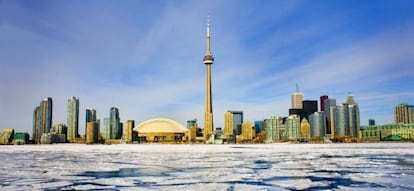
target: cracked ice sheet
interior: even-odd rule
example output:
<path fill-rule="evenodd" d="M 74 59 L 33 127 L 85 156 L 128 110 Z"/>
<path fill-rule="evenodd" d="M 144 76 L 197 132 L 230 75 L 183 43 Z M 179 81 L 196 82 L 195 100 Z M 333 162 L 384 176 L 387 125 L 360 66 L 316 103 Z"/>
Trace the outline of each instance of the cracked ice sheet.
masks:
<path fill-rule="evenodd" d="M 267 190 L 313 189 L 370 190 L 414 190 L 414 154 L 413 143 L 400 143 L 390 144 L 376 143 L 374 144 L 278 144 L 256 145 L 89 145 L 71 144 L 4 146 L 0 146 L 0 190 L 11 190 L 75 189 L 83 190 L 93 189 L 132 190 Z"/>

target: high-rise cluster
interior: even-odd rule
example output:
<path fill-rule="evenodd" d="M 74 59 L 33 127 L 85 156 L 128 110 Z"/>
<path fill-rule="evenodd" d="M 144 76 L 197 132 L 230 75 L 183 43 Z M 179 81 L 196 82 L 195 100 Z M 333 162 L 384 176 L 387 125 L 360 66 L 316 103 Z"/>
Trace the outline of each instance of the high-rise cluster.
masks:
<path fill-rule="evenodd" d="M 346 102 L 336 106 L 336 100 L 330 98 L 326 95 L 321 96 L 320 99 L 323 103 L 320 104 L 320 109 L 318 112 L 318 107 L 317 100 L 303 100 L 303 94 L 304 93 L 297 91 L 292 94 L 292 107 L 289 111 L 288 117 L 283 118 L 280 116 L 272 116 L 269 118 L 264 120 L 266 125 L 266 142 L 285 141 L 283 140 L 296 141 L 324 141 L 328 140 L 341 141 L 359 141 L 360 121 L 359 108 L 352 95 L 349 94 Z M 302 100 L 300 104 L 298 100 Z"/>

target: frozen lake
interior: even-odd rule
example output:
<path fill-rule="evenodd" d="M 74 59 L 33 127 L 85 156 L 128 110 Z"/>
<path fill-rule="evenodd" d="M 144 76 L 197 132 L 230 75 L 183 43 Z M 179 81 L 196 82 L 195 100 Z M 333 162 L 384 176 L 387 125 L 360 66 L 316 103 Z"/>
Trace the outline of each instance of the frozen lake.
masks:
<path fill-rule="evenodd" d="M 348 190 L 414 190 L 414 143 L 371 143 L 369 144 L 274 144 L 252 145 L 78 145 L 74 144 L 42 145 L 0 146 L 0 190 L 87 190 L 91 189 L 108 190 L 305 190 L 325 190 L 329 189 Z"/>

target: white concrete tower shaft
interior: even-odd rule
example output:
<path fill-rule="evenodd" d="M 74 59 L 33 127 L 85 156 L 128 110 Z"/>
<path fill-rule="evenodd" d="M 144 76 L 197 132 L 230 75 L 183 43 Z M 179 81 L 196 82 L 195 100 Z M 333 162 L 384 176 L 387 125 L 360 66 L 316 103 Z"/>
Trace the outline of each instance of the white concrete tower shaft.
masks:
<path fill-rule="evenodd" d="M 214 57 L 211 53 L 210 46 L 210 20 L 208 16 L 207 21 L 207 25 L 206 46 L 206 53 L 203 59 L 203 61 L 206 66 L 206 95 L 205 106 L 204 127 L 204 141 L 208 141 L 213 133 L 214 129 L 213 128 L 213 117 L 212 102 L 212 98 L 211 77 L 211 65 L 212 65 L 214 61 Z"/>

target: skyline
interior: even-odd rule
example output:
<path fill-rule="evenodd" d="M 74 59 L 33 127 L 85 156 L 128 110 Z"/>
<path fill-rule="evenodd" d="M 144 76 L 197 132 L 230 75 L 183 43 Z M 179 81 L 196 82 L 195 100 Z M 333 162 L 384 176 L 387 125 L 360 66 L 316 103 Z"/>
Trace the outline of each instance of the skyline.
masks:
<path fill-rule="evenodd" d="M 413 66 L 414 54 L 414 16 L 410 8 L 414 7 L 411 1 L 390 2 L 386 1 L 367 2 L 351 1 L 326 2 L 322 1 L 266 1 L 261 5 L 251 1 L 167 2 L 126 1 L 116 2 L 89 1 L 85 2 L 53 1 L 3 1 L 0 10 L 3 20 L 0 26 L 0 58 L 2 65 L 0 72 L 0 128 L 14 128 L 19 131 L 31 132 L 33 111 L 43 98 L 53 97 L 53 124 L 66 123 L 67 99 L 73 96 L 79 98 L 79 132 L 84 132 L 86 108 L 95 107 L 99 120 L 109 116 L 111 106 L 119 108 L 121 121 L 136 120 L 137 124 L 151 118 L 164 117 L 173 119 L 183 124 L 190 119 L 197 118 L 200 126 L 204 120 L 205 67 L 201 60 L 205 52 L 205 21 L 208 14 L 211 18 L 211 45 L 216 59 L 212 70 L 213 102 L 215 126 L 224 126 L 224 115 L 227 110 L 242 110 L 246 121 L 260 120 L 273 115 L 287 116 L 296 82 L 304 94 L 304 100 L 318 100 L 324 94 L 336 99 L 338 104 L 345 102 L 348 92 L 352 92 L 361 110 L 361 125 L 367 124 L 368 118 L 373 118 L 379 123 L 393 123 L 393 106 L 403 102 L 414 104 Z"/>

